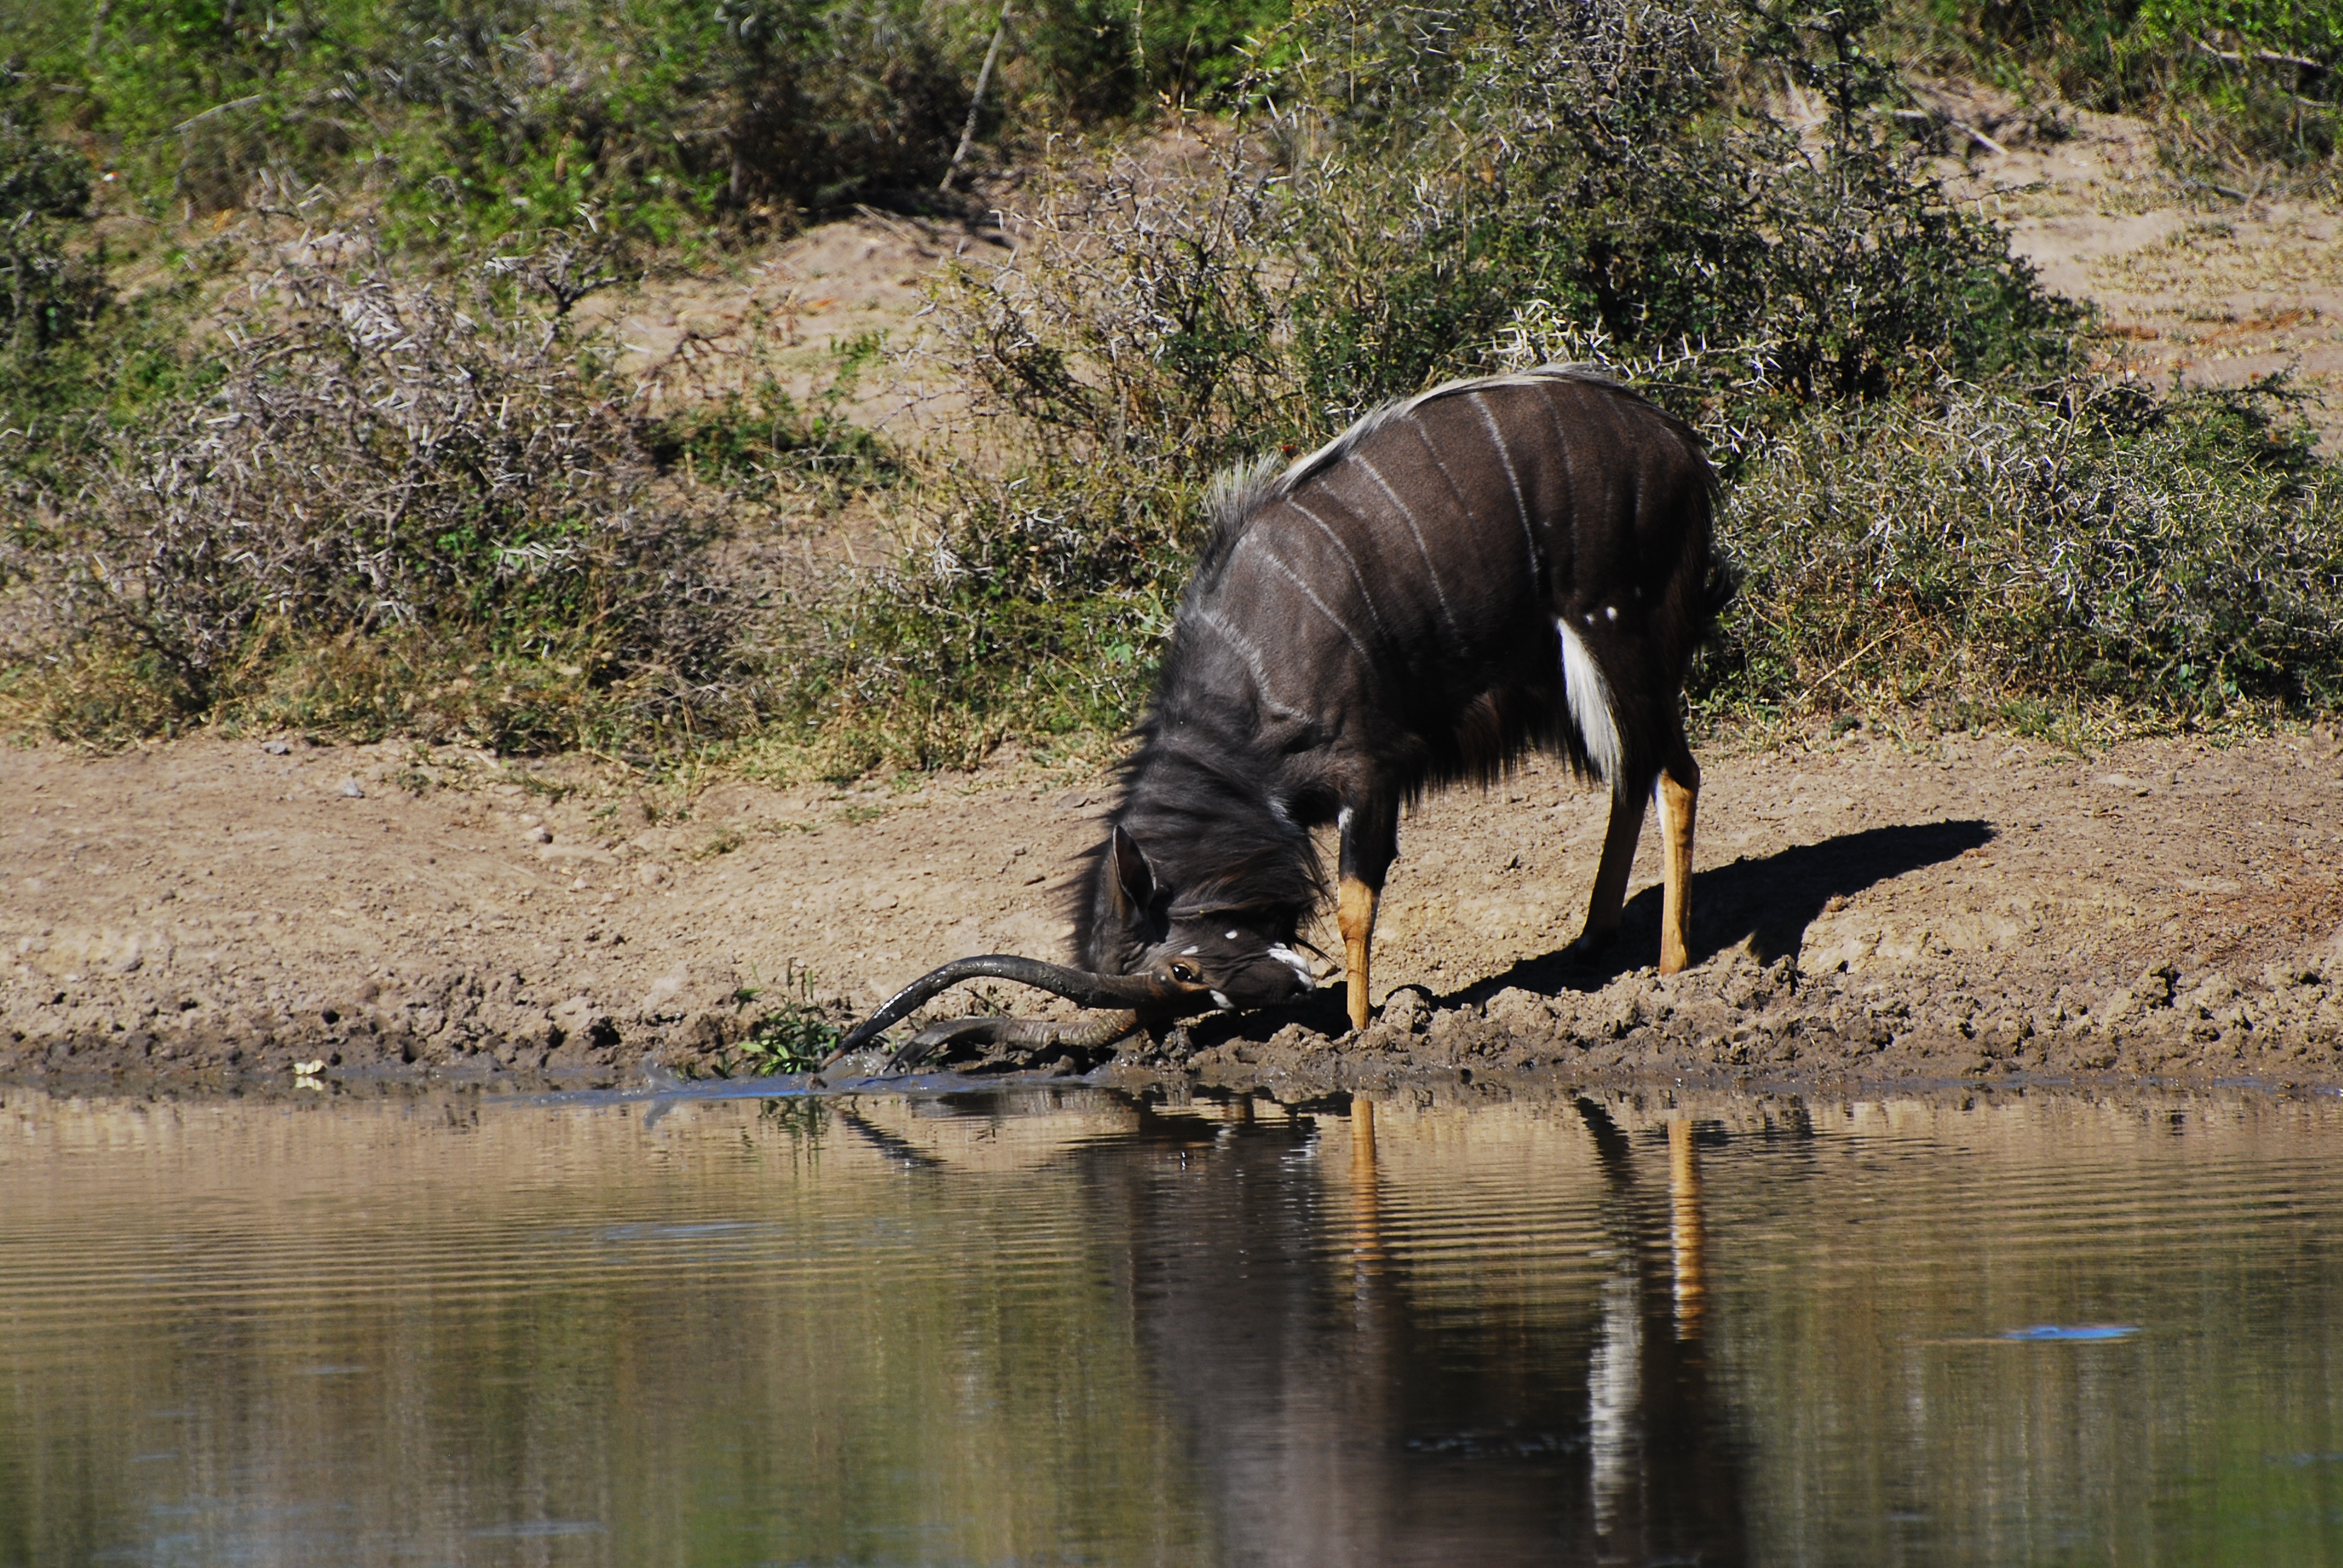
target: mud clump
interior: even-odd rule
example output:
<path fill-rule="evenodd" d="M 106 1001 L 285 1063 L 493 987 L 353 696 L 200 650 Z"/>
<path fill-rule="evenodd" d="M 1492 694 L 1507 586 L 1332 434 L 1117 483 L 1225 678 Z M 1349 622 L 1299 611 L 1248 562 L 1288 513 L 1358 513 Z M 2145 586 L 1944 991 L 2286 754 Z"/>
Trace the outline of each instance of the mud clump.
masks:
<path fill-rule="evenodd" d="M 1743 953 L 1671 979 L 1645 969 L 1588 989 L 1542 994 L 1508 988 L 1483 1000 L 1441 1007 L 1418 990 L 1400 993 L 1363 1032 L 1338 1036 L 1292 1024 L 1261 1040 L 1236 1035 L 1202 1043 L 1179 1065 L 1211 1081 L 1233 1086 L 1304 1077 L 1354 1089 L 1397 1086 L 1444 1076 L 1494 1078 L 1535 1073 L 1602 1078 L 1991 1080 L 2011 1077 L 2246 1077 L 2281 1081 L 2333 1081 L 2343 1075 L 2343 965 L 2273 964 L 2245 984 L 2216 970 L 2191 975 L 2162 964 L 2125 983 L 2091 985 L 2026 976 L 1998 986 L 1936 986 L 1842 973 L 1805 974 L 1786 960 L 1764 964 Z"/>

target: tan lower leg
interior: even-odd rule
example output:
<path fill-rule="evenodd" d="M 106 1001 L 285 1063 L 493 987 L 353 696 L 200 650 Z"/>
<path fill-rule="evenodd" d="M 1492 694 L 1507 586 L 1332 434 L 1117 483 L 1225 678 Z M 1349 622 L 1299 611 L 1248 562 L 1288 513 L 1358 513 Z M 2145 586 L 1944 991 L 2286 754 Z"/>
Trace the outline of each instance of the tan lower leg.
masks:
<path fill-rule="evenodd" d="M 1347 877 L 1341 881 L 1338 893 L 1338 925 L 1344 943 L 1350 1020 L 1354 1030 L 1365 1028 L 1369 1012 L 1369 960 L 1378 899 L 1377 891 L 1360 879 Z"/>
<path fill-rule="evenodd" d="M 1689 884 L 1692 867 L 1699 771 L 1696 765 L 1685 764 L 1689 777 L 1680 780 L 1668 771 L 1662 772 L 1658 786 L 1664 864 L 1664 885 L 1659 972 L 1671 975 L 1683 970 L 1689 961 Z"/>
<path fill-rule="evenodd" d="M 1615 936 L 1621 924 L 1623 906 L 1645 810 L 1645 796 L 1622 796 L 1614 794 L 1600 864 L 1593 890 L 1581 941 L 1590 946 L 1606 942 Z"/>

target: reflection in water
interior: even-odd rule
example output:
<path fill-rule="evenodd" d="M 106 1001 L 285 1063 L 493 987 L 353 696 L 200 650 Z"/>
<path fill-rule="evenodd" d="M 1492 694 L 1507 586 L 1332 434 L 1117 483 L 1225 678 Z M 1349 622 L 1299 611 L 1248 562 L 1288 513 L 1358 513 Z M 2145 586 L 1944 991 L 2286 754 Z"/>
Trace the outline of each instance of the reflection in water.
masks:
<path fill-rule="evenodd" d="M 2136 1099 L 2018 1093 L 1872 1101 L 1561 1095 L 1488 1105 L 1151 1103 L 1074 1087 L 836 1102 L 580 1099 L 497 1104 L 468 1096 L 157 1103 L 0 1091 L 0 1568 L 39 1563 L 978 1563 L 2326 1562 L 2343 1549 L 2343 1105 L 2246 1093 Z"/>
<path fill-rule="evenodd" d="M 1312 1117 L 1219 1123 L 1164 1117 L 1152 1137 L 1093 1146 L 1084 1156 L 1110 1231 L 1127 1237 L 1127 1275 L 1141 1342 L 1187 1432 L 1232 1561 L 1282 1563 L 1433 1562 L 1468 1544 L 1475 1562 L 1741 1562 L 1746 1557 L 1740 1478 L 1720 1412 L 1710 1399 L 1697 1341 L 1699 1278 L 1696 1166 L 1679 1159 L 1684 1176 L 1664 1206 L 1643 1190 L 1628 1140 L 1597 1105 L 1577 1107 L 1598 1155 L 1608 1270 L 1594 1293 L 1534 1313 L 1519 1300 L 1426 1302 L 1407 1254 L 1385 1241 L 1373 1105 L 1352 1103 L 1347 1138 Z M 1675 1225 L 1674 1255 L 1659 1244 Z"/>
<path fill-rule="evenodd" d="M 1670 1233 L 1674 1298 L 1678 1338 L 1688 1342 L 1698 1342 L 1704 1301 L 1704 1232 L 1702 1208 L 1699 1157 L 1693 1121 L 1679 1116 L 1667 1121 L 1670 1163 Z"/>

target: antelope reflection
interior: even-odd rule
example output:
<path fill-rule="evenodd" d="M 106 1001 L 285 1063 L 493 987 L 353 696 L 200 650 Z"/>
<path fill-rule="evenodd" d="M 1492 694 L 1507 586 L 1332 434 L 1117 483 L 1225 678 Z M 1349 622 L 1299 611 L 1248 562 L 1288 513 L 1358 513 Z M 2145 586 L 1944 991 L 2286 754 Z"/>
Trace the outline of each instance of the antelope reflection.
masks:
<path fill-rule="evenodd" d="M 1666 1191 L 1640 1171 L 1630 1138 L 1598 1104 L 1579 1101 L 1575 1116 L 1593 1143 L 1607 1269 L 1591 1295 L 1552 1297 L 1537 1273 L 1484 1285 L 1471 1261 L 1431 1259 L 1421 1234 L 1385 1212 L 1402 1195 L 1388 1187 L 1373 1106 L 1359 1099 L 1347 1114 L 1255 1119 L 1147 1115 L 1135 1137 L 1096 1143 L 1085 1153 L 1118 1233 L 1135 1332 L 1163 1398 L 1185 1425 L 1200 1479 L 1215 1503 L 1226 1561 L 1265 1563 L 1538 1561 L 1736 1563 L 1746 1557 L 1740 1468 L 1707 1382 L 1701 1342 L 1705 1305 L 1699 1152 L 1690 1122 L 1670 1123 Z"/>

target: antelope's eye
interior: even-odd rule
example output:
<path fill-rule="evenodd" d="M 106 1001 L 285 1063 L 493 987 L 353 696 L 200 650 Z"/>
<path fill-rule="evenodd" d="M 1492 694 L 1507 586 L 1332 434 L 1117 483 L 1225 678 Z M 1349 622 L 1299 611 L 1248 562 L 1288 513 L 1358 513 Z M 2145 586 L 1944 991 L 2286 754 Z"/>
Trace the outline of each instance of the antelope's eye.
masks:
<path fill-rule="evenodd" d="M 1192 983 L 1198 980 L 1199 974 L 1193 966 L 1185 963 L 1174 961 L 1171 966 L 1171 974 L 1175 980 L 1185 983 Z"/>

